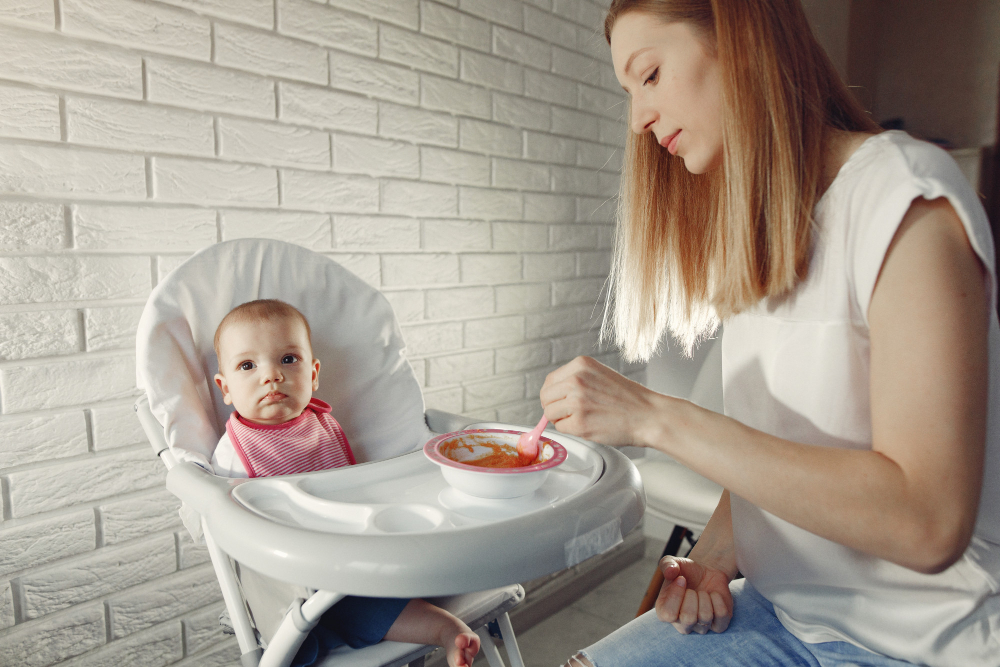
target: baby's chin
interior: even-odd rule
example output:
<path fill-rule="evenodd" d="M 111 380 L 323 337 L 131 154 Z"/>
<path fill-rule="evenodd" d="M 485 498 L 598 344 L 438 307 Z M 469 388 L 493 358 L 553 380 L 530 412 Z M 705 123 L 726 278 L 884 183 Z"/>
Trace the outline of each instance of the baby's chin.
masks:
<path fill-rule="evenodd" d="M 254 423 L 265 425 L 272 425 L 284 423 L 292 420 L 301 415 L 306 406 L 287 406 L 280 403 L 271 403 L 271 404 L 251 406 L 247 411 L 247 413 L 237 410 L 241 417 Z"/>

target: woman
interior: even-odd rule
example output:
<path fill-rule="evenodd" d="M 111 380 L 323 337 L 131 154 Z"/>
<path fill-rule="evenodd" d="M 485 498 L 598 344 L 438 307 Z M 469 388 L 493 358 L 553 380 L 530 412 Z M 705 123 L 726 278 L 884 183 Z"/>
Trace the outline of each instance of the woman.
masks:
<path fill-rule="evenodd" d="M 975 194 L 945 152 L 900 132 L 880 132 L 853 100 L 813 36 L 797 0 L 613 0 L 605 23 L 617 77 L 630 97 L 630 134 L 625 157 L 617 243 L 605 329 L 631 359 L 647 359 L 666 329 L 688 349 L 723 321 L 725 417 L 650 391 L 585 357 L 550 373 L 540 393 L 546 416 L 562 431 L 606 444 L 655 447 L 727 489 L 689 559 L 666 557 L 659 563 L 665 579 L 654 610 L 570 659 L 571 665 L 866 665 L 997 666 L 1000 656 L 1000 403 L 987 395 L 1000 386 L 1000 354 L 993 248 L 985 215 Z"/>

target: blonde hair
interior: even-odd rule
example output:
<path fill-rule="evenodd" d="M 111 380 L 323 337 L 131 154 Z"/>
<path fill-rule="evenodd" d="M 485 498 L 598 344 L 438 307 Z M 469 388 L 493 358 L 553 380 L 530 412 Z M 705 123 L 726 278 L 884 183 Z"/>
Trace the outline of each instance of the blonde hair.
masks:
<path fill-rule="evenodd" d="M 601 338 L 614 340 L 629 361 L 649 359 L 666 329 L 689 353 L 695 344 L 715 331 L 720 321 L 746 310 L 763 299 L 788 294 L 807 274 L 813 234 L 812 210 L 821 186 L 828 129 L 877 132 L 878 128 L 847 89 L 812 32 L 798 0 L 612 0 L 604 25 L 608 43 L 616 18 L 629 11 L 645 12 L 657 21 L 689 23 L 707 40 L 718 59 L 722 84 L 723 152 L 721 168 L 696 176 L 687 171 L 682 160 L 660 147 L 652 133 L 628 135 L 623 164 L 615 247 Z"/>
<path fill-rule="evenodd" d="M 311 331 L 307 319 L 299 310 L 287 303 L 276 299 L 260 299 L 244 303 L 232 309 L 222 320 L 216 330 L 213 343 L 217 358 L 219 355 L 221 334 L 228 327 L 235 324 L 254 323 L 279 319 L 297 319 L 304 325 L 307 335 L 307 339 L 311 345 Z"/>

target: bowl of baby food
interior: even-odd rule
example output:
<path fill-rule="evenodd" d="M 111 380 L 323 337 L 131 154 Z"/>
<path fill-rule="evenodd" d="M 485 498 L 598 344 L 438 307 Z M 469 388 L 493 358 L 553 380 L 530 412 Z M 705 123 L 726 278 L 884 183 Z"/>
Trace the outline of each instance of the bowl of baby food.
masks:
<path fill-rule="evenodd" d="M 471 496 L 490 499 L 505 499 L 519 497 L 532 493 L 542 485 L 551 470 L 566 460 L 568 452 L 561 444 L 543 436 L 539 438 L 539 457 L 526 465 L 520 465 L 516 447 L 522 431 L 492 429 L 473 429 L 444 434 L 429 440 L 424 446 L 424 452 L 428 459 L 439 465 L 446 480 L 452 487 Z"/>

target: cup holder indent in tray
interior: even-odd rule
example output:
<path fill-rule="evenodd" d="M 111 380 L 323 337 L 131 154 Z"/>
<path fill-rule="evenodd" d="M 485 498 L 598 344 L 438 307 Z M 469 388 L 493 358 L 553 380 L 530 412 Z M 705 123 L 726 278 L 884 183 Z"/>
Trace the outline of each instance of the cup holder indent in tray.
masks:
<path fill-rule="evenodd" d="M 374 527 L 386 533 L 407 533 L 428 532 L 438 527 L 444 520 L 443 514 L 432 507 L 416 505 L 396 505 L 386 507 L 376 514 L 373 521 Z"/>

